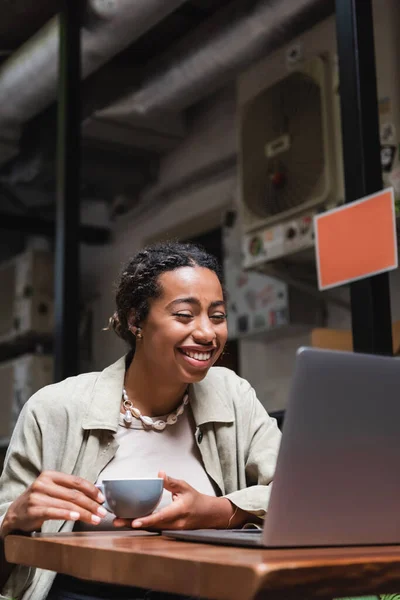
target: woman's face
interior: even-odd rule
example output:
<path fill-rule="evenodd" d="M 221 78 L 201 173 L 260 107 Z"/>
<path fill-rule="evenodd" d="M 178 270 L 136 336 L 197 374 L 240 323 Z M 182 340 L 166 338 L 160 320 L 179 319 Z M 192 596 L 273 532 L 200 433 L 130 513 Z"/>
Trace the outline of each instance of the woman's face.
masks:
<path fill-rule="evenodd" d="M 192 383 L 202 380 L 210 367 L 214 364 L 222 352 L 227 339 L 227 328 L 225 306 L 221 285 L 215 273 L 208 268 L 197 267 L 183 267 L 161 274 L 159 279 L 162 289 L 161 297 L 151 301 L 149 314 L 142 326 L 143 339 L 137 342 L 137 351 L 152 368 L 152 373 L 163 382 Z"/>

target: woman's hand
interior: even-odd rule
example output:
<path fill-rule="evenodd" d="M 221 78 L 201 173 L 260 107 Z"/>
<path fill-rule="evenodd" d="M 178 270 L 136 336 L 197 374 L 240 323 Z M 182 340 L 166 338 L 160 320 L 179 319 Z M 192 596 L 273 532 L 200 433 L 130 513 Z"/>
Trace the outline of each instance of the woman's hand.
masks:
<path fill-rule="evenodd" d="M 104 501 L 104 497 L 93 484 L 79 477 L 52 471 L 45 471 L 33 482 L 29 488 L 10 505 L 3 521 L 0 531 L 0 536 L 4 537 L 14 530 L 30 532 L 39 530 L 44 522 L 48 520 L 70 520 L 75 521 L 80 520 L 89 524 L 98 524 L 107 512 L 100 504 Z"/>
<path fill-rule="evenodd" d="M 130 526 L 134 528 L 157 529 L 192 529 L 211 528 L 224 529 L 234 524 L 238 527 L 249 519 L 249 514 L 237 508 L 226 498 L 209 496 L 200 493 L 184 481 L 168 477 L 163 471 L 157 475 L 164 479 L 164 488 L 172 493 L 172 503 L 163 509 L 148 516 L 137 519 L 133 521 L 116 518 L 114 522 L 115 527 Z"/>

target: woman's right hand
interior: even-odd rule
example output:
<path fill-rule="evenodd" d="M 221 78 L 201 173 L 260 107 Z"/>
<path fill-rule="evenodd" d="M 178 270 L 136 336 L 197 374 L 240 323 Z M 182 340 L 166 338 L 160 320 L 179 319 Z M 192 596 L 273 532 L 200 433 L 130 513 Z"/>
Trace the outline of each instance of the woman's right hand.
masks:
<path fill-rule="evenodd" d="M 43 523 L 48 520 L 70 520 L 75 521 L 79 520 L 92 525 L 97 525 L 108 511 L 100 505 L 104 500 L 103 495 L 96 486 L 83 478 L 54 471 L 44 471 L 39 476 L 9 507 L 6 513 L 0 529 L 0 536 L 4 537 L 14 530 L 29 532 L 40 530 Z"/>

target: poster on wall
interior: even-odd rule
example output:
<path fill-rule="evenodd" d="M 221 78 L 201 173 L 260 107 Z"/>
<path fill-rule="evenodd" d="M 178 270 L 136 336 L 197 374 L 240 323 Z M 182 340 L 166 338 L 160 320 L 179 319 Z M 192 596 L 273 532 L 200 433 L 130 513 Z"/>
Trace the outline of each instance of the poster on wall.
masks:
<path fill-rule="evenodd" d="M 227 219 L 223 231 L 224 270 L 228 304 L 228 330 L 229 340 L 258 333 L 270 331 L 289 323 L 288 304 L 288 288 L 285 283 L 261 273 L 242 270 L 241 240 L 238 220 L 232 211 L 231 217 Z"/>

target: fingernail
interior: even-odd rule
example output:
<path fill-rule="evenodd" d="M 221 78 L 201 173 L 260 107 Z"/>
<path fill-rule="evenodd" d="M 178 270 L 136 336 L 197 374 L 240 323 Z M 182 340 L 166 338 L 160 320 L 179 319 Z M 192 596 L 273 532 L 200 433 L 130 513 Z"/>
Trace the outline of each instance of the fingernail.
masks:
<path fill-rule="evenodd" d="M 141 527 L 143 526 L 143 522 L 141 521 L 135 520 L 134 522 L 133 520 L 132 527 Z"/>
<path fill-rule="evenodd" d="M 78 520 L 80 517 L 80 513 L 75 511 L 71 511 L 73 512 L 70 512 L 70 519 L 74 521 Z"/>
<path fill-rule="evenodd" d="M 92 522 L 96 524 L 100 523 L 101 519 L 100 517 L 96 515 L 92 515 L 91 518 Z"/>
<path fill-rule="evenodd" d="M 98 508 L 97 511 L 98 514 L 103 517 L 107 514 L 107 510 L 103 507 L 102 506 Z"/>
<path fill-rule="evenodd" d="M 100 491 L 97 497 L 98 502 L 102 503 L 105 501 L 105 497 L 104 496 Z"/>

